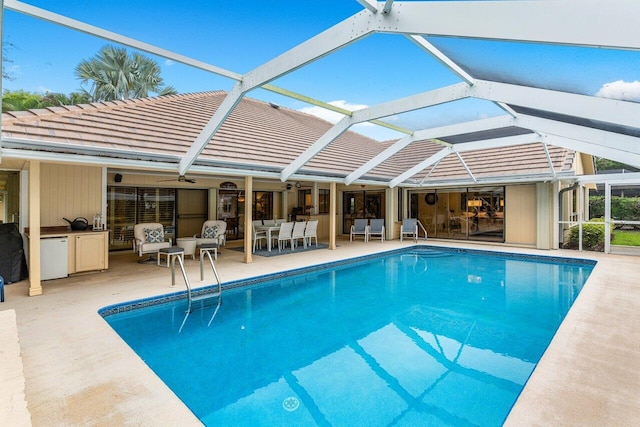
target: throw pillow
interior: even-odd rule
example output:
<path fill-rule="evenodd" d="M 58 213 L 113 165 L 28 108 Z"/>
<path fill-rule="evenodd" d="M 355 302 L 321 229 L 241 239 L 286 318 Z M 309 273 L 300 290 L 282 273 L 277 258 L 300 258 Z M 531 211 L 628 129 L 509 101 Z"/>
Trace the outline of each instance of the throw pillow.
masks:
<path fill-rule="evenodd" d="M 208 239 L 212 239 L 216 237 L 218 233 L 218 228 L 220 228 L 216 225 L 212 226 L 205 226 L 202 238 Z"/>
<path fill-rule="evenodd" d="M 151 229 L 144 228 L 145 239 L 146 243 L 160 243 L 164 241 L 164 235 L 163 228 Z"/>

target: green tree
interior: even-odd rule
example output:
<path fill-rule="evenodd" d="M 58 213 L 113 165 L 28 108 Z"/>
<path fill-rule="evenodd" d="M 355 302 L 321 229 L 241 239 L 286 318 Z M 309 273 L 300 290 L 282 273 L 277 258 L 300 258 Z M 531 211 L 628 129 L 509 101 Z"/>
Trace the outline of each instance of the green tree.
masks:
<path fill-rule="evenodd" d="M 160 66 L 153 60 L 138 53 L 128 54 L 126 49 L 107 45 L 100 50 L 96 56 L 90 59 L 81 61 L 75 69 L 75 74 L 81 81 L 81 85 L 90 84 L 90 89 L 81 88 L 88 95 L 93 102 L 146 97 L 152 92 L 161 96 L 178 93 L 172 86 L 163 86 L 163 80 L 160 76 Z"/>
<path fill-rule="evenodd" d="M 68 100 L 69 98 L 69 104 L 72 105 L 87 103 L 91 103 L 91 98 L 89 94 L 83 91 L 79 92 L 73 92 L 69 95 Z"/>
<path fill-rule="evenodd" d="M 607 159 L 605 158 L 597 157 L 595 158 L 596 168 L 598 171 L 611 170 L 627 169 L 627 170 L 636 172 L 639 171 L 637 168 L 618 162 Z"/>
<path fill-rule="evenodd" d="M 74 92 L 67 96 L 66 94 L 47 92 L 43 94 L 21 90 L 12 91 L 10 90 L 5 90 L 2 99 L 2 112 L 13 111 L 24 111 L 30 109 L 42 108 L 65 105 L 72 105 L 91 102 L 88 96 L 84 93 Z"/>
<path fill-rule="evenodd" d="M 42 95 L 22 90 L 13 91 L 5 90 L 2 97 L 2 112 L 11 111 L 22 111 L 35 108 L 40 108 L 40 103 Z"/>

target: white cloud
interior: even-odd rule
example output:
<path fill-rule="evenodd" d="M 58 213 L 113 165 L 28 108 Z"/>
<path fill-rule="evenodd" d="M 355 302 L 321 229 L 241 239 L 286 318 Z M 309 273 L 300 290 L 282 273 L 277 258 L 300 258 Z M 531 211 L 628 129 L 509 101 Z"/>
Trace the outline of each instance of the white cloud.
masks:
<path fill-rule="evenodd" d="M 171 66 L 175 64 L 175 62 L 169 59 L 166 59 L 164 62 L 165 65 L 167 66 Z"/>
<path fill-rule="evenodd" d="M 366 122 L 355 125 L 350 129 L 354 131 L 380 141 L 399 138 L 404 135 L 399 133 L 371 123 Z M 316 116 L 332 123 L 336 123 L 344 117 L 344 115 L 318 106 L 303 107 L 299 111 Z M 354 111 L 366 108 L 368 108 L 368 105 L 362 104 L 351 104 L 344 100 L 330 101 L 328 104 L 350 111 Z M 393 121 L 397 119 L 395 116 L 382 119 L 386 121 Z"/>
<path fill-rule="evenodd" d="M 619 80 L 614 82 L 605 83 L 595 95 L 599 97 L 630 101 L 640 102 L 640 81 L 627 82 L 622 80 Z"/>

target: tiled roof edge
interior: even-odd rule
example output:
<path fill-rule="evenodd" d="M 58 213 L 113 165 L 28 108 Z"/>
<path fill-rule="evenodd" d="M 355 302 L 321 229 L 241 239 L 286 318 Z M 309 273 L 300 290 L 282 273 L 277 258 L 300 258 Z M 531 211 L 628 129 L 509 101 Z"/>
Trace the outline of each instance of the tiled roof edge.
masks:
<path fill-rule="evenodd" d="M 13 111 L 3 113 L 3 117 L 22 119 L 32 117 L 45 117 L 51 115 L 61 115 L 82 113 L 82 111 L 101 110 L 120 108 L 125 108 L 136 105 L 143 104 L 168 102 L 177 98 L 195 99 L 206 96 L 224 93 L 226 91 L 218 90 L 213 91 L 149 97 L 123 100 L 105 101 L 90 103 L 86 103 L 43 108 L 44 109 L 31 109 L 23 111 Z"/>

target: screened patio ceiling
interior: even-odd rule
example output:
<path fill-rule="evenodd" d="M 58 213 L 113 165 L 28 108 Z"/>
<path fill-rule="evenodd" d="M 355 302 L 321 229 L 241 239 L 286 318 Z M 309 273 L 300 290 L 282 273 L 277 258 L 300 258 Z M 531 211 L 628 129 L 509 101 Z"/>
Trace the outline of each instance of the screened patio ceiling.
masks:
<path fill-rule="evenodd" d="M 453 158 L 462 172 L 457 183 L 499 182 L 510 177 L 472 169 L 465 164 L 465 156 L 524 146 L 539 146 L 547 159 L 547 170 L 540 171 L 537 178 L 558 179 L 563 176 L 552 160 L 554 146 L 640 167 L 640 34 L 637 18 L 640 14 L 640 2 L 632 0 L 530 1 L 395 1 L 351 0 L 363 9 L 288 50 L 273 53 L 273 58 L 242 74 L 49 11 L 13 0 L 4 0 L 4 9 L 31 16 L 180 63 L 226 79 L 230 84 L 226 97 L 178 162 L 165 165 L 176 174 L 206 173 L 207 168 L 198 165 L 198 158 L 245 96 L 266 99 L 290 99 L 337 112 L 343 117 L 291 162 L 266 175 L 282 181 L 299 179 L 327 181 L 327 176 L 305 166 L 348 130 L 367 122 L 393 131 L 398 138 L 346 174 L 329 177 L 340 183 L 376 182 L 388 186 L 427 186 L 438 182 L 437 166 Z M 321 92 L 328 82 L 318 82 L 319 90 L 303 94 L 296 91 L 297 80 L 304 79 L 313 71 L 332 64 L 331 57 L 344 67 L 339 73 L 362 90 L 362 105 L 371 105 L 351 112 L 328 103 Z M 348 55 L 361 45 L 372 51 L 379 45 L 378 58 L 371 64 L 348 63 Z M 376 167 L 391 161 L 402 162 L 403 171 L 392 177 L 375 177 Z M 409 160 L 404 149 L 428 139 L 437 149 L 413 150 Z M 433 87 L 433 73 L 446 74 L 448 84 Z M 410 79 L 414 84 L 410 94 L 404 86 L 394 91 L 398 79 Z M 265 176 L 264 166 L 255 165 L 256 176 Z M 387 60 L 395 65 L 389 69 L 375 68 Z M 393 46 L 402 46 L 403 58 L 397 58 Z M 606 91 L 622 81 L 621 90 Z M 485 154 L 485 163 L 491 164 L 492 158 Z M 243 173 L 253 175 L 250 167 Z"/>

